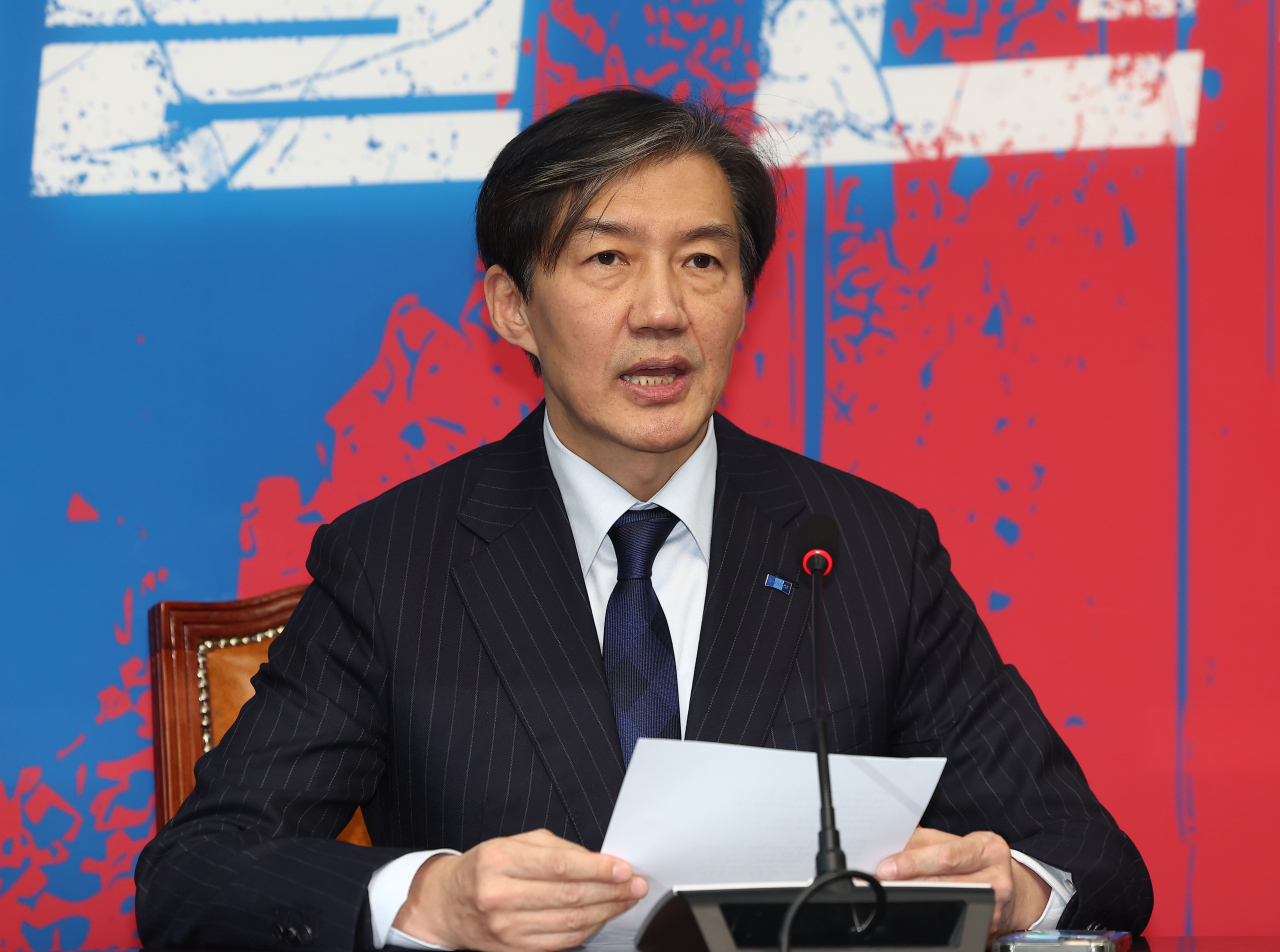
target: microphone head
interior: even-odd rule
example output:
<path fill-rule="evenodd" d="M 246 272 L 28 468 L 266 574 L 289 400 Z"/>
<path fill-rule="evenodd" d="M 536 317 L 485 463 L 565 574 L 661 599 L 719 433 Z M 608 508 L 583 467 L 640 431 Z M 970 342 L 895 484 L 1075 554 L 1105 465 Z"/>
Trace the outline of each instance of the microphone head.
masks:
<path fill-rule="evenodd" d="M 828 515 L 815 513 L 804 518 L 800 524 L 797 543 L 798 554 L 802 567 L 807 574 L 812 574 L 812 569 L 809 564 L 809 556 L 816 551 L 826 554 L 827 567 L 823 574 L 829 574 L 838 554 L 839 536 L 838 524 L 834 518 Z"/>

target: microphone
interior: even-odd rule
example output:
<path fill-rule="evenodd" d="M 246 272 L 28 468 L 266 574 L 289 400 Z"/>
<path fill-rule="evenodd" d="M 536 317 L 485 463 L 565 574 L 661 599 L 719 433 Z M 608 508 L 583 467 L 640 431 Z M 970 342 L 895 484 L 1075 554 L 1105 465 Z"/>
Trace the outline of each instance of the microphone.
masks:
<path fill-rule="evenodd" d="M 829 713 L 826 696 L 822 630 L 823 582 L 833 569 L 839 542 L 839 528 L 833 517 L 822 514 L 812 514 L 805 518 L 799 528 L 797 547 L 802 568 L 812 579 L 811 625 L 813 665 L 812 670 L 813 706 L 811 714 L 815 736 L 821 802 L 819 848 L 816 858 L 816 871 L 819 876 L 845 868 L 846 860 L 840 845 L 840 836 L 836 826 L 832 801 L 826 736 Z"/>
<path fill-rule="evenodd" d="M 812 514 L 804 519 L 799 528 L 797 548 L 802 567 L 807 574 L 812 575 L 816 570 L 824 576 L 830 574 L 838 551 L 839 543 L 839 526 L 833 517 L 822 514 Z"/>
<path fill-rule="evenodd" d="M 779 934 L 779 952 L 789 952 L 793 924 L 800 909 L 818 893 L 838 883 L 852 899 L 852 885 L 855 880 L 866 881 L 875 894 L 875 908 L 869 919 L 863 923 L 855 908 L 851 933 L 862 935 L 884 919 L 887 908 L 887 895 L 881 883 L 872 875 L 848 868 L 834 816 L 826 735 L 829 712 L 825 687 L 823 624 L 823 590 L 825 578 L 833 571 L 839 545 L 839 526 L 833 517 L 822 514 L 811 514 L 804 519 L 799 527 L 797 547 L 802 570 L 810 576 L 812 597 L 810 613 L 813 663 L 812 674 L 813 706 L 811 710 L 819 775 L 820 815 L 819 848 L 815 858 L 816 876 L 812 883 L 798 894 L 787 909 Z"/>

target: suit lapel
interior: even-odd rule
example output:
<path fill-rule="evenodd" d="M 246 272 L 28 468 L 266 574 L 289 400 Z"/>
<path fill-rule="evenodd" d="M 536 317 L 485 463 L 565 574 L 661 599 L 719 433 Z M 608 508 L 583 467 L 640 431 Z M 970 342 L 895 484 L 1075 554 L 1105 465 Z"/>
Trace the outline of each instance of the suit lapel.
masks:
<path fill-rule="evenodd" d="M 717 414 L 715 427 L 718 450 L 717 483 L 708 584 L 686 735 L 688 739 L 755 745 L 764 745 L 797 653 L 808 612 L 808 587 L 796 585 L 789 596 L 763 584 L 767 575 L 772 574 L 797 582 L 799 569 L 794 550 L 797 515 L 807 507 L 800 488 L 782 469 L 778 455 L 766 442 L 754 439 Z"/>
<path fill-rule="evenodd" d="M 567 515 L 548 463 L 542 436 L 542 411 L 535 411 L 489 456 L 457 518 L 489 544 L 470 561 L 453 569 L 455 583 L 488 653 L 570 815 L 583 846 L 599 850 L 624 776 L 620 748 L 597 636 Z"/>

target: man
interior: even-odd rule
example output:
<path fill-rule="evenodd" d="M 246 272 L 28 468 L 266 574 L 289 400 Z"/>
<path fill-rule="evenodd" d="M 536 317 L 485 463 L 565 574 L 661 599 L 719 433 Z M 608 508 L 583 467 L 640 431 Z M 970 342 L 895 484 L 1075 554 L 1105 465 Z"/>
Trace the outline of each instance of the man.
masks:
<path fill-rule="evenodd" d="M 477 201 L 477 235 L 491 320 L 499 335 L 527 352 L 544 383 L 546 402 L 506 437 L 399 486 L 317 530 L 308 566 L 314 580 L 255 681 L 257 693 L 219 746 L 198 764 L 196 791 L 139 859 L 137 921 L 147 945 L 233 947 L 567 949 L 642 898 L 648 886 L 622 859 L 597 854 L 636 738 L 650 735 L 811 750 L 805 597 L 764 586 L 767 574 L 796 574 L 794 543 L 799 520 L 814 511 L 839 521 L 845 549 L 827 583 L 832 746 L 843 753 L 947 756 L 938 790 L 908 848 L 880 864 L 883 879 L 940 878 L 992 883 L 998 896 L 992 935 L 1034 925 L 1142 929 L 1151 911 L 1150 882 L 1138 852 L 1091 793 L 1078 766 L 1014 669 L 1002 664 L 972 604 L 952 577 L 931 516 L 880 488 L 747 435 L 716 414 L 754 284 L 773 243 L 776 207 L 770 175 L 751 150 L 709 112 L 637 91 L 614 91 L 583 99 L 533 124 L 502 150 Z M 375 847 L 332 841 L 359 804 Z"/>

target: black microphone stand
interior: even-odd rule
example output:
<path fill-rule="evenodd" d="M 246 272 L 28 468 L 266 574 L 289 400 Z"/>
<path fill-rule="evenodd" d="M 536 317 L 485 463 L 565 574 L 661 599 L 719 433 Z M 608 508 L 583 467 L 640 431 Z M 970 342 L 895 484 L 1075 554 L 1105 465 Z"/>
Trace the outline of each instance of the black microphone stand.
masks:
<path fill-rule="evenodd" d="M 801 908 L 816 894 L 838 883 L 852 884 L 855 879 L 869 883 L 875 894 L 875 907 L 870 918 L 864 923 L 853 910 L 853 932 L 860 935 L 868 932 L 884 917 L 887 907 L 887 897 L 884 887 L 873 875 L 846 868 L 846 857 L 840 845 L 840 835 L 836 824 L 832 798 L 826 733 L 829 716 L 825 685 L 824 644 L 822 636 L 823 614 L 823 586 L 825 575 L 832 569 L 832 559 L 824 550 L 815 550 L 804 554 L 803 567 L 812 580 L 811 605 L 812 682 L 814 694 L 813 719 L 820 791 L 820 817 L 819 848 L 815 858 L 816 874 L 814 881 L 797 895 L 787 910 L 779 935 L 779 952 L 790 952 L 791 934 L 794 921 Z"/>
<path fill-rule="evenodd" d="M 826 732 L 829 715 L 825 685 L 824 644 L 822 635 L 823 613 L 823 586 L 825 574 L 832 567 L 823 552 L 812 554 L 806 567 L 812 577 L 811 618 L 811 633 L 813 654 L 812 681 L 815 693 L 816 710 L 813 715 L 821 803 L 819 849 L 816 858 L 816 870 L 819 875 L 844 870 L 846 865 L 846 857 L 840 846 L 840 837 L 835 821 L 831 790 Z"/>

